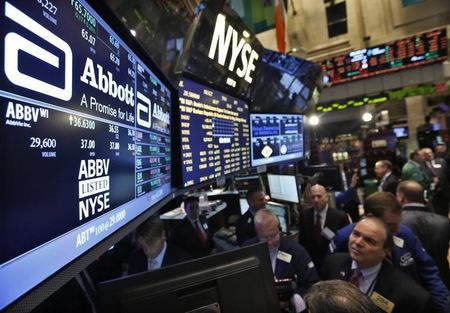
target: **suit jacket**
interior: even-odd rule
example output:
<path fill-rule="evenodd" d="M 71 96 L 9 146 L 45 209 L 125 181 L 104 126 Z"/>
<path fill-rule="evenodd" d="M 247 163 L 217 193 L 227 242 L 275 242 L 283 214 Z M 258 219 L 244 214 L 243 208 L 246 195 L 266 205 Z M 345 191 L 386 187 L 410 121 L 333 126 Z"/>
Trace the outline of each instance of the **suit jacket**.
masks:
<path fill-rule="evenodd" d="M 381 268 L 377 276 L 373 290 L 369 297 L 373 297 L 375 292 L 395 304 L 392 313 L 426 313 L 430 312 L 429 306 L 430 296 L 428 292 L 408 276 L 386 261 L 383 261 Z M 339 279 L 349 281 L 351 274 L 351 264 L 352 260 L 348 253 L 338 253 L 329 256 L 324 263 L 323 274 L 323 279 Z"/>
<path fill-rule="evenodd" d="M 381 187 L 382 191 L 389 192 L 395 195 L 396 195 L 397 185 L 398 185 L 398 181 L 397 177 L 393 174 L 391 173 L 386 179 L 383 183 Z"/>
<path fill-rule="evenodd" d="M 190 221 L 187 216 L 176 226 L 172 232 L 170 237 L 170 241 L 175 244 L 182 248 L 191 255 L 195 258 L 201 257 L 209 255 L 213 248 L 214 244 L 212 237 L 208 229 L 207 224 L 207 220 L 205 216 L 201 215 L 199 218 L 203 229 L 207 235 L 207 242 L 206 246 L 203 245 L 194 227 Z"/>
<path fill-rule="evenodd" d="M 185 251 L 179 247 L 171 243 L 167 242 L 167 246 L 162 262 L 161 267 L 172 265 L 186 261 L 193 258 Z M 144 253 L 142 249 L 137 249 L 131 254 L 129 261 L 129 265 L 128 274 L 133 274 L 147 271 L 148 264 L 147 257 Z"/>
<path fill-rule="evenodd" d="M 325 237 L 323 233 L 318 242 L 316 241 L 314 227 L 314 218 L 315 212 L 314 208 L 310 208 L 301 211 L 299 219 L 299 243 L 304 246 L 310 255 L 315 265 L 319 272 L 321 271 L 321 267 L 323 260 L 327 254 L 328 247 L 330 240 Z M 335 233 L 341 228 L 349 224 L 348 218 L 345 212 L 332 208 L 328 208 L 323 230 L 327 228 Z"/>
<path fill-rule="evenodd" d="M 242 246 L 244 242 L 256 236 L 256 231 L 254 225 L 254 216 L 249 209 L 246 213 L 240 216 L 236 222 L 236 233 L 237 241 L 240 246 Z"/>
<path fill-rule="evenodd" d="M 284 260 L 278 257 L 275 264 L 275 272 L 274 274 L 277 279 L 297 278 L 297 292 L 303 296 L 310 288 L 313 284 L 319 281 L 319 277 L 308 253 L 305 248 L 292 239 L 285 237 L 280 237 L 280 245 L 278 250 L 292 257 Z M 259 238 L 255 237 L 243 243 L 244 246 L 260 242 Z"/>
<path fill-rule="evenodd" d="M 440 275 L 447 288 L 450 288 L 450 278 L 449 263 L 447 258 L 448 248 L 450 240 L 450 222 L 449 218 L 428 211 L 426 207 L 410 205 L 403 206 L 402 218 L 402 222 L 411 228 L 418 237 L 426 251 L 431 255 L 439 269 Z"/>

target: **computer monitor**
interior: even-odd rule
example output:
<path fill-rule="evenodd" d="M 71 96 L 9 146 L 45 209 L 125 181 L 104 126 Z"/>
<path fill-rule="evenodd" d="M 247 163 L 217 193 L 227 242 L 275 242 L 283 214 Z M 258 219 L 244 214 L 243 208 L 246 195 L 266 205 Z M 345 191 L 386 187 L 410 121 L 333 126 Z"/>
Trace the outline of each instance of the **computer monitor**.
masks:
<path fill-rule="evenodd" d="M 100 283 L 99 288 L 101 305 L 103 312 L 113 313 L 144 312 L 172 313 L 193 312 L 220 312 L 224 313 L 251 312 L 278 313 L 280 309 L 271 266 L 267 244 L 262 243 L 202 258 L 153 271 L 138 274 L 118 279 Z"/>
<path fill-rule="evenodd" d="M 176 102 L 176 90 L 133 37 L 102 1 L 29 1 L 9 0 L 0 2 L 0 104 L 2 110 L 0 126 L 2 188 L 0 194 L 2 201 L 0 226 L 0 311 L 21 307 L 19 311 L 29 311 L 110 247 L 165 201 L 173 191 L 171 184 L 171 110 Z"/>
<path fill-rule="evenodd" d="M 251 113 L 250 119 L 251 162 L 252 166 L 268 165 L 278 163 L 296 160 L 304 157 L 304 145 L 303 141 L 304 131 L 304 116 L 299 114 L 267 114 Z"/>
<path fill-rule="evenodd" d="M 234 187 L 239 193 L 242 197 L 246 197 L 248 191 L 254 189 L 262 188 L 263 186 L 262 180 L 260 175 L 246 175 L 244 176 L 237 176 L 233 178 Z"/>
<path fill-rule="evenodd" d="M 279 223 L 280 229 L 283 233 L 288 234 L 289 232 L 289 218 L 288 209 L 289 209 L 287 205 L 270 201 L 266 204 L 266 208 L 276 215 Z"/>
<path fill-rule="evenodd" d="M 219 177 L 235 174 L 250 167 L 249 127 L 248 122 L 249 107 L 247 102 L 191 80 L 183 78 L 179 82 L 181 153 L 182 186 L 187 187 L 207 183 Z"/>
<path fill-rule="evenodd" d="M 280 200 L 295 203 L 299 203 L 299 196 L 298 187 L 295 175 L 285 175 L 271 174 L 267 174 L 269 189 L 271 198 L 276 200 Z"/>
<path fill-rule="evenodd" d="M 312 166 L 306 167 L 301 170 L 301 175 L 307 176 L 311 178 L 316 174 L 314 181 L 308 180 L 313 184 L 319 184 L 324 186 L 327 190 L 332 191 L 344 191 L 344 184 L 342 174 L 338 165 L 327 165 L 325 166 Z"/>
<path fill-rule="evenodd" d="M 392 128 L 393 132 L 396 137 L 396 138 L 401 139 L 410 137 L 409 136 L 409 131 L 407 126 L 397 126 L 399 127 L 394 127 Z"/>

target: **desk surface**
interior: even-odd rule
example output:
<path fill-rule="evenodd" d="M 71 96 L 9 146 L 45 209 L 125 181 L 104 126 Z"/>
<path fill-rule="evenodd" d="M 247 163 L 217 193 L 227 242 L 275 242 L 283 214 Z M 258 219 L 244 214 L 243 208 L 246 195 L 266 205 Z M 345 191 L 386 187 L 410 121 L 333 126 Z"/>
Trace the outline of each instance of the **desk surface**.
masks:
<path fill-rule="evenodd" d="M 223 210 L 227 207 L 227 203 L 221 200 L 216 200 L 214 201 L 209 201 L 209 205 L 205 207 L 200 207 L 201 212 L 206 214 L 207 219 L 209 219 Z M 185 211 L 184 210 L 184 206 L 181 206 L 165 213 L 161 215 L 160 214 L 160 219 L 165 220 L 179 220 L 183 219 L 186 215 Z"/>

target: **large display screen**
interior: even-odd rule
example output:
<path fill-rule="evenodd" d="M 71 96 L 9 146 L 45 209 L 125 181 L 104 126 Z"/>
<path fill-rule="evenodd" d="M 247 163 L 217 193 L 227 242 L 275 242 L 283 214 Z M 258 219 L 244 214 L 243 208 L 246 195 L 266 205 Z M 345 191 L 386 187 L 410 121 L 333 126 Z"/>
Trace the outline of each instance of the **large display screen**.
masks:
<path fill-rule="evenodd" d="M 372 76 L 416 66 L 446 60 L 447 58 L 447 43 L 446 28 L 442 28 L 398 40 L 384 44 L 350 52 L 349 54 L 341 55 L 320 62 L 323 69 L 330 82 L 334 84 L 341 83 L 348 81 Z"/>
<path fill-rule="evenodd" d="M 278 112 L 282 113 L 293 112 L 304 112 L 308 106 L 308 102 L 312 95 L 316 87 L 321 73 L 320 68 L 316 63 L 270 50 L 265 50 L 260 67 L 260 73 L 256 79 L 252 94 L 253 102 L 253 111 L 264 112 Z"/>
<path fill-rule="evenodd" d="M 195 185 L 222 176 L 238 172 L 250 166 L 250 149 L 249 144 L 250 140 L 248 120 L 249 109 L 246 102 L 213 89 L 187 79 L 181 79 L 179 85 L 181 143 L 183 187 Z"/>
<path fill-rule="evenodd" d="M 221 86 L 227 93 L 249 99 L 257 77 L 261 58 L 264 52 L 264 48 L 255 35 L 234 10 L 230 8 L 227 0 L 205 0 L 197 8 L 199 13 L 190 26 L 190 30 L 187 35 L 183 53 L 179 60 L 177 68 L 178 72 L 184 72 L 217 86 Z"/>
<path fill-rule="evenodd" d="M 304 156 L 303 150 L 304 148 L 303 138 L 304 134 L 304 116 L 299 114 L 255 114 L 250 114 L 251 146 L 251 166 L 257 166 L 264 165 L 299 159 Z"/>
<path fill-rule="evenodd" d="M 151 64 L 145 56 L 139 57 L 131 47 L 135 44 L 126 33 L 127 43 L 84 0 L 56 1 L 26 1 L 13 0 L 0 3 L 0 71 L 1 143 L 2 149 L 0 165 L 2 175 L 0 233 L 0 310 L 110 235 L 171 193 L 170 109 L 174 90 Z"/>

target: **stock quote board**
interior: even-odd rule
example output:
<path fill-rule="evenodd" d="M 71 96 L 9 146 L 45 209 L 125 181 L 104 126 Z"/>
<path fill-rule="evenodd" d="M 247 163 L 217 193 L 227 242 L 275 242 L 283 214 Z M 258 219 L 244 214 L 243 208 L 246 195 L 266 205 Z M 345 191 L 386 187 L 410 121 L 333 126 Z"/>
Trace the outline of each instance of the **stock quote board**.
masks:
<path fill-rule="evenodd" d="M 0 192 L 2 204 L 0 224 L 0 280 L 0 310 L 171 193 L 170 110 L 174 90 L 143 53 L 129 34 L 122 30 L 120 35 L 101 16 L 87 3 L 81 0 L 55 1 L 1 1 L 0 36 L 3 44 L 0 51 L 1 162 L 2 188 Z"/>
<path fill-rule="evenodd" d="M 249 110 L 248 104 L 244 101 L 187 79 L 181 79 L 179 86 L 181 142 L 183 186 L 187 187 L 244 170 L 250 166 L 249 128 L 248 121 Z"/>
<path fill-rule="evenodd" d="M 330 83 L 334 84 L 343 83 L 349 81 L 373 76 L 417 66 L 447 60 L 447 41 L 446 28 L 442 28 L 412 36 L 391 42 L 371 47 L 353 51 L 348 54 L 338 56 L 319 62 Z"/>

